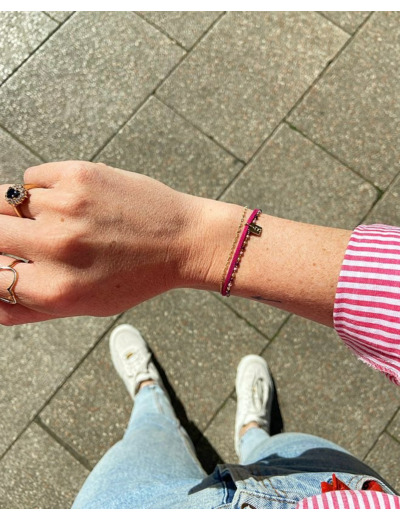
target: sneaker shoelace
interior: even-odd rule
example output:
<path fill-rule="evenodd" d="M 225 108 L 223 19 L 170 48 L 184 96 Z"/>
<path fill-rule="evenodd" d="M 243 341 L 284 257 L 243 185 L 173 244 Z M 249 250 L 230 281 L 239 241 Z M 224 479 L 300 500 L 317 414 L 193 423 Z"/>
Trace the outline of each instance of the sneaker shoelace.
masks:
<path fill-rule="evenodd" d="M 147 371 L 148 367 L 151 357 L 151 353 L 149 352 L 143 353 L 139 352 L 135 353 L 128 349 L 123 355 L 123 359 L 128 375 L 132 376 L 136 376 L 141 373 Z"/>
<path fill-rule="evenodd" d="M 257 413 L 261 413 L 265 410 L 263 410 L 264 406 L 264 387 L 263 382 L 261 378 L 257 378 L 253 383 L 252 388 L 252 401 Z"/>
<path fill-rule="evenodd" d="M 241 401 L 241 406 L 242 410 L 250 410 L 258 414 L 262 414 L 264 411 L 264 387 L 262 378 L 256 377 L 253 381 L 251 387 L 248 387 L 248 391 L 243 394 Z"/>

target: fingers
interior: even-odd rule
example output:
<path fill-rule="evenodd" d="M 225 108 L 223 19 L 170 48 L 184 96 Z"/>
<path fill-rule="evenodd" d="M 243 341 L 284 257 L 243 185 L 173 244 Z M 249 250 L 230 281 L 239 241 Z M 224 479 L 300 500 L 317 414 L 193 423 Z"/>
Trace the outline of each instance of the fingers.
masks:
<path fill-rule="evenodd" d="M 28 219 L 5 215 L 0 215 L 0 250 L 1 252 L 32 260 L 36 260 L 36 255 L 39 250 L 39 246 L 37 234 L 38 225 L 36 225 L 36 221 Z M 4 262 L 4 259 L 0 257 L 3 266 Z"/>
<path fill-rule="evenodd" d="M 11 205 L 6 199 L 6 195 L 9 189 L 13 185 L 8 184 L 6 185 L 0 185 L 0 210 L 0 214 L 5 215 L 18 217 L 21 216 L 26 218 L 35 219 L 40 213 L 44 206 L 46 199 L 46 194 L 48 197 L 48 190 L 41 188 L 30 188 L 28 185 L 28 197 L 16 206 Z"/>
<path fill-rule="evenodd" d="M 32 184 L 44 188 L 52 188 L 64 177 L 72 173 L 93 168 L 93 163 L 85 161 L 67 161 L 46 163 L 28 168 L 24 174 L 24 184 Z"/>
<path fill-rule="evenodd" d="M 64 162 L 54 162 L 50 163 L 46 163 L 28 168 L 24 174 L 24 184 L 33 184 L 40 187 L 45 188 L 49 188 L 53 187 L 55 183 L 59 180 L 61 172 L 63 168 Z"/>

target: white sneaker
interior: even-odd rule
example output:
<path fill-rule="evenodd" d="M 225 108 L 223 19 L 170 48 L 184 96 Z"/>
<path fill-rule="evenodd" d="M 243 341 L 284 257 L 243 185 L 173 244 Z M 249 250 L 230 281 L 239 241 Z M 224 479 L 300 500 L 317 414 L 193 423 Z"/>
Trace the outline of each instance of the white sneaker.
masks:
<path fill-rule="evenodd" d="M 112 332 L 109 341 L 110 347 L 111 359 L 117 372 L 124 382 L 127 389 L 132 398 L 134 399 L 139 387 L 140 383 L 147 380 L 153 380 L 162 387 L 160 375 L 151 360 L 151 354 L 143 338 L 138 330 L 129 324 L 118 325 Z"/>
<path fill-rule="evenodd" d="M 249 355 L 242 358 L 238 366 L 236 380 L 237 408 L 235 426 L 235 450 L 239 457 L 239 433 L 242 427 L 250 422 L 254 421 L 263 429 L 269 433 L 272 401 L 273 393 L 273 384 L 266 361 L 262 357 L 255 355 Z"/>

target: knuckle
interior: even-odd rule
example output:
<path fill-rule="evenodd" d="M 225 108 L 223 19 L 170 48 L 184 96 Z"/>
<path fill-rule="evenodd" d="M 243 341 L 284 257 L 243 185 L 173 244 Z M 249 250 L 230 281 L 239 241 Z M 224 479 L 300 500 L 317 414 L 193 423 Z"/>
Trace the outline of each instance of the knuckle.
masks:
<path fill-rule="evenodd" d="M 32 176 L 34 176 L 39 172 L 40 166 L 31 166 L 26 169 L 24 173 L 24 179 L 27 184 Z"/>
<path fill-rule="evenodd" d="M 95 169 L 92 163 L 85 161 L 75 161 L 71 164 L 70 175 L 75 183 L 80 184 L 85 184 L 91 181 L 96 174 Z"/>
<path fill-rule="evenodd" d="M 74 193 L 64 193 L 62 197 L 61 196 L 57 202 L 57 208 L 59 212 L 65 215 L 70 215 L 76 217 L 82 216 L 85 212 L 85 210 L 88 206 L 89 202 L 87 198 L 84 193 Z"/>
<path fill-rule="evenodd" d="M 76 259 L 85 254 L 86 246 L 86 240 L 87 234 L 84 229 L 81 229 L 75 222 L 74 226 L 70 227 L 62 232 L 58 229 L 50 233 L 45 240 L 45 249 L 48 255 L 65 263 L 71 264 L 76 263 Z"/>

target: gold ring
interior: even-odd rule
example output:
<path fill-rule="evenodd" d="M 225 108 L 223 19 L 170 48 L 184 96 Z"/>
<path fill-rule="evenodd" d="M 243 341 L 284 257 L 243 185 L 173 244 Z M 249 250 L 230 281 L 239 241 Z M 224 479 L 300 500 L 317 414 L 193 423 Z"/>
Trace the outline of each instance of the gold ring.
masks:
<path fill-rule="evenodd" d="M 0 297 L 0 301 L 10 304 L 17 304 L 17 302 L 15 294 L 13 290 L 18 280 L 18 273 L 14 268 L 15 265 L 21 262 L 23 262 L 23 260 L 15 260 L 8 266 L 0 266 L 0 271 L 3 270 L 7 270 L 12 271 L 14 276 L 13 280 L 11 284 L 7 289 L 8 292 L 10 296 L 10 298 L 6 298 Z"/>
<path fill-rule="evenodd" d="M 18 217 L 23 218 L 23 216 L 20 210 L 17 206 L 23 203 L 27 199 L 29 194 L 28 192 L 29 190 L 37 187 L 36 185 L 32 184 L 26 184 L 24 185 L 20 184 L 16 184 L 9 187 L 6 192 L 5 197 L 7 203 L 11 205 L 14 209 Z"/>

